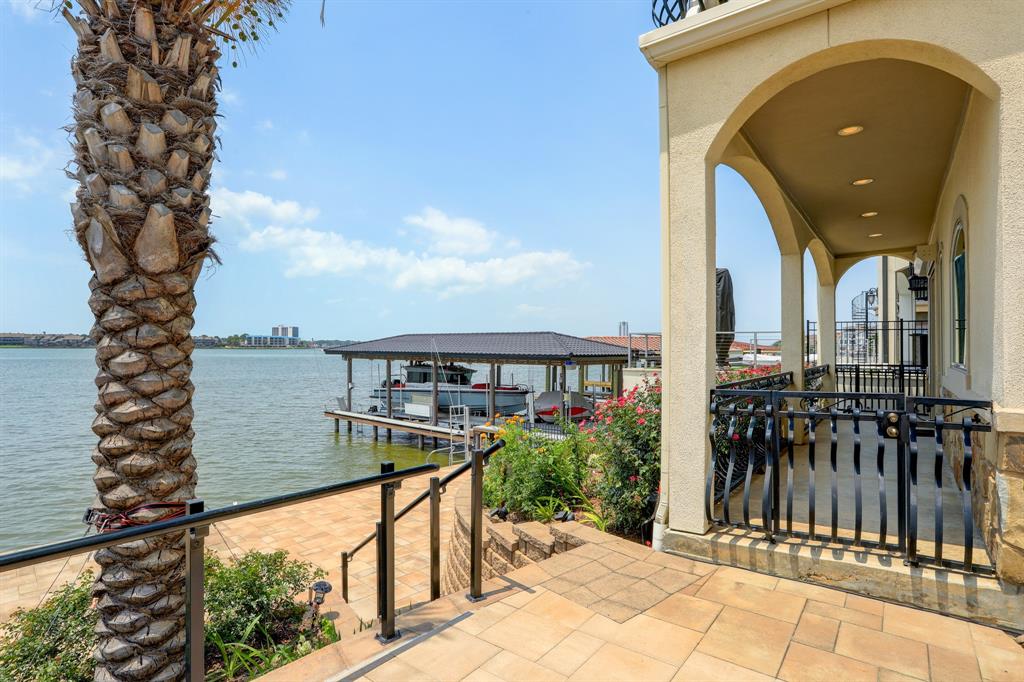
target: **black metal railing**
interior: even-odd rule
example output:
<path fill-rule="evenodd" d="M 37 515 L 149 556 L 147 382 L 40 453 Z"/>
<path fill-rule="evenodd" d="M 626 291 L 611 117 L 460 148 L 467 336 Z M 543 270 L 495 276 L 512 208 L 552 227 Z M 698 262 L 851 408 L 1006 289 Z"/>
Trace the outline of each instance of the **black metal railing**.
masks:
<path fill-rule="evenodd" d="M 482 469 L 479 473 L 473 468 L 478 456 L 484 465 L 491 455 L 506 445 L 504 440 L 499 439 L 484 450 L 475 450 L 468 460 L 454 469 L 443 477 L 432 477 L 427 488 L 415 497 L 393 516 L 391 526 L 385 529 L 380 522 L 376 528 L 350 549 L 341 553 L 342 598 L 347 603 L 349 599 L 349 564 L 358 552 L 376 538 L 379 538 L 382 531 L 393 534 L 394 524 L 426 500 L 430 500 L 429 508 L 430 564 L 430 601 L 440 597 L 440 499 L 450 483 L 468 471 L 472 472 L 471 483 L 473 491 L 482 490 Z M 378 596 L 378 612 L 382 611 L 383 607 Z M 380 588 L 381 575 L 378 570 L 378 588 Z M 471 571 L 474 570 L 471 557 Z M 482 491 L 480 506 L 482 510 Z M 378 589 L 379 596 L 383 590 Z"/>
<path fill-rule="evenodd" d="M 836 389 L 843 392 L 860 393 L 897 393 L 907 396 L 923 396 L 927 393 L 928 371 L 926 367 L 898 364 L 836 364 Z M 880 406 L 887 407 L 876 402 L 866 404 L 870 407 Z"/>
<path fill-rule="evenodd" d="M 723 413 L 712 420 L 711 430 L 719 440 L 713 442 L 717 448 L 729 448 L 730 456 L 712 459 L 719 476 L 713 480 L 714 499 L 720 500 L 729 498 L 725 491 L 731 492 L 742 483 L 742 479 L 732 475 L 731 462 L 735 469 L 759 473 L 763 471 L 768 450 L 762 441 L 763 431 L 755 420 L 751 422 L 749 414 L 741 414 L 738 425 Z M 760 396 L 769 396 L 771 392 L 788 388 L 793 382 L 792 372 L 785 372 L 720 384 L 716 393 L 721 400 L 720 409 L 735 408 L 739 402 L 747 402 L 748 394 L 755 393 Z M 737 444 L 733 439 L 737 434 L 745 432 L 748 427 L 752 429 L 741 443 Z M 754 398 L 752 405 L 759 409 L 764 407 L 763 401 L 759 403 L 760 398 Z M 735 398 L 729 397 L 733 391 L 737 392 Z"/>
<path fill-rule="evenodd" d="M 821 387 L 825 376 L 829 375 L 830 367 L 828 364 L 807 367 L 803 370 L 804 382 L 804 389 L 818 391 Z"/>
<path fill-rule="evenodd" d="M 728 0 L 681 0 L 652 0 L 652 19 L 655 26 L 660 27 L 703 11 L 718 4 L 723 4 Z"/>
<path fill-rule="evenodd" d="M 927 320 L 846 320 L 835 322 L 835 351 L 837 364 L 895 364 L 928 367 L 928 337 L 929 329 Z M 807 354 L 817 353 L 819 328 L 816 321 L 807 321 L 805 337 Z"/>
<path fill-rule="evenodd" d="M 428 489 L 396 515 L 394 509 L 395 490 L 406 479 L 439 470 L 437 464 L 425 464 L 395 471 L 393 463 L 382 463 L 380 474 L 206 511 L 200 499 L 187 502 L 185 516 L 144 525 L 18 551 L 0 556 L 0 573 L 57 559 L 174 532 L 187 532 L 186 553 L 186 639 L 185 656 L 186 678 L 191 681 L 203 680 L 204 674 L 204 618 L 203 565 L 204 539 L 212 524 L 305 502 L 376 486 L 381 488 L 381 518 L 373 535 L 361 543 L 360 548 L 377 537 L 378 610 L 381 630 L 377 638 L 386 643 L 396 638 L 394 599 L 395 521 L 424 499 L 431 498 L 431 554 L 432 576 L 439 575 L 439 515 L 438 504 L 441 480 L 448 482 L 469 468 L 473 471 L 473 490 L 478 500 L 482 495 L 482 468 L 487 456 L 505 445 L 500 439 L 485 451 L 475 451 L 470 462 L 442 479 L 432 478 Z M 481 553 L 477 550 L 471 558 L 471 570 L 475 578 L 472 596 L 480 598 Z M 477 536 L 481 531 L 482 521 L 473 527 Z M 473 514 L 482 515 L 482 505 Z M 479 549 L 480 541 L 478 537 L 474 548 Z M 432 599 L 437 597 L 432 584 Z"/>
<path fill-rule="evenodd" d="M 712 390 L 710 409 L 711 462 L 705 483 L 705 514 L 711 525 L 736 527 L 763 532 L 771 542 L 778 535 L 899 552 L 912 564 L 926 563 L 973 572 L 991 573 L 991 567 L 977 565 L 973 558 L 974 533 L 972 512 L 971 459 L 973 434 L 990 430 L 991 402 L 949 398 L 910 397 L 897 393 L 866 393 L 739 389 Z M 942 438 L 949 433 L 958 433 L 963 443 L 958 511 L 963 517 L 963 561 L 943 557 L 944 505 L 943 476 L 950 471 Z M 920 496 L 918 436 L 933 430 L 936 441 L 931 489 L 935 518 L 934 553 L 919 552 L 918 501 Z M 818 425 L 828 424 L 829 503 L 826 522 L 819 527 L 816 484 L 818 455 L 825 444 L 819 443 Z M 897 531 L 893 537 L 889 519 L 890 483 L 886 477 L 887 455 L 895 455 Z M 853 494 L 853 524 L 840 524 L 840 510 L 851 486 Z M 797 478 L 797 446 L 806 448 L 806 489 Z M 735 511 L 732 491 L 742 486 L 742 521 Z M 870 528 L 865 520 L 869 505 L 878 522 Z M 798 487 L 806 497 L 804 510 L 797 509 Z M 867 481 L 876 481 L 877 496 L 865 491 Z M 946 414 L 969 413 L 956 424 Z M 806 432 L 806 446 L 796 442 Z M 887 405 L 864 410 L 864 404 Z"/>

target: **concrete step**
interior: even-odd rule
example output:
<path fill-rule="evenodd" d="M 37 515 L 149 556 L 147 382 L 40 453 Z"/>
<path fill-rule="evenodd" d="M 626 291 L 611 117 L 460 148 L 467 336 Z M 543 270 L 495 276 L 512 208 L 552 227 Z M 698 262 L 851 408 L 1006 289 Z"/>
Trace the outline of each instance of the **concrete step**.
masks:
<path fill-rule="evenodd" d="M 549 557 L 554 553 L 556 541 L 549 530 L 549 526 L 535 521 L 518 523 L 513 526 L 513 533 L 520 538 L 520 550 L 526 554 L 532 561 L 541 561 Z"/>

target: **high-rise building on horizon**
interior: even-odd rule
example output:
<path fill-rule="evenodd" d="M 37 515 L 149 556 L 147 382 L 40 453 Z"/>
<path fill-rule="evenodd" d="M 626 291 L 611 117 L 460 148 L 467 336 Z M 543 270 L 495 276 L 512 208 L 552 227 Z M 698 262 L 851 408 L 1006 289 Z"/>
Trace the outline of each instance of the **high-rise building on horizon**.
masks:
<path fill-rule="evenodd" d="M 299 338 L 299 327 L 281 324 L 272 327 L 272 336 L 277 336 L 295 338 Z"/>

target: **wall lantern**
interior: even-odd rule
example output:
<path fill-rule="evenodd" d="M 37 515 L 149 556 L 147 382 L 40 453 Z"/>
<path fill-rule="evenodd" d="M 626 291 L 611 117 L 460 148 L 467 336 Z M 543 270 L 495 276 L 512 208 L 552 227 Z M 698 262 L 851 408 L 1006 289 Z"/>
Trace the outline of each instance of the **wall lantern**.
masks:
<path fill-rule="evenodd" d="M 913 292 L 915 300 L 920 301 L 928 301 L 928 277 L 921 275 L 911 275 L 908 279 L 910 292 Z"/>

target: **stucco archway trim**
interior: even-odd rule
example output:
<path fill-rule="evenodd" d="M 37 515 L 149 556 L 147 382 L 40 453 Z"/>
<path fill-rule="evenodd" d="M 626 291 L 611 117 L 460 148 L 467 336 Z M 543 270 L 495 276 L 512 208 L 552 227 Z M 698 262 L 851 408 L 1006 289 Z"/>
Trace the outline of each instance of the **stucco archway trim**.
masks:
<path fill-rule="evenodd" d="M 721 164 L 730 167 L 743 177 L 757 196 L 767 215 L 778 245 L 780 254 L 793 254 L 801 252 L 798 238 L 786 196 L 770 171 L 757 159 L 744 155 L 731 155 L 721 161 Z"/>
<path fill-rule="evenodd" d="M 998 100 L 1000 92 L 999 85 L 978 66 L 964 57 L 944 47 L 920 41 L 897 39 L 880 39 L 854 42 L 824 49 L 801 58 L 781 69 L 752 89 L 725 121 L 709 147 L 705 159 L 712 165 L 723 162 L 729 146 L 751 115 L 772 98 L 787 87 L 814 74 L 843 64 L 880 59 L 896 59 L 922 64 L 948 73 L 960 79 L 991 100 Z"/>

